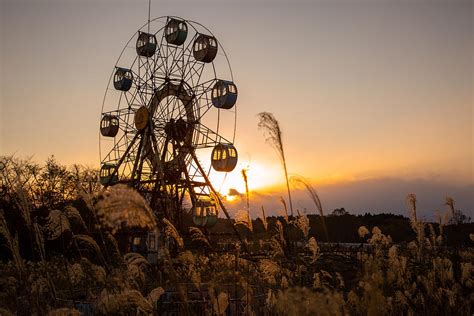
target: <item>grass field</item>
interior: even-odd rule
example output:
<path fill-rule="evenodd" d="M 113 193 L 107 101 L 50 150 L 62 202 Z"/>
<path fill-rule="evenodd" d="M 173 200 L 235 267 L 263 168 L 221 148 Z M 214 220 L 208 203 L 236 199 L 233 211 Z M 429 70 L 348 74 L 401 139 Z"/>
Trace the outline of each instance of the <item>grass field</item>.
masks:
<path fill-rule="evenodd" d="M 79 315 L 79 311 L 84 314 L 115 315 L 254 315 L 470 315 L 473 309 L 474 265 L 473 234 L 465 237 L 472 239 L 463 245 L 447 246 L 445 230 L 454 210 L 454 201 L 447 200 L 448 209 L 436 225 L 419 221 L 416 215 L 416 195 L 407 196 L 413 240 L 396 243 L 378 227 L 358 227 L 360 246 L 328 243 L 316 239 L 310 232 L 310 219 L 305 215 L 274 218 L 261 217 L 252 221 L 242 215 L 233 223 L 244 241 L 239 241 L 234 235 L 214 234 L 196 227 L 179 230 L 170 222 L 156 217 L 143 198 L 130 188 L 122 187 L 102 191 L 94 179 L 92 170 L 77 166 L 69 170 L 51 159 L 43 166 L 14 159 L 3 169 L 4 191 L 1 198 L 0 227 L 1 242 L 0 315 Z M 147 260 L 147 253 L 130 252 L 129 237 L 138 232 L 145 233 L 159 227 L 156 261 Z"/>

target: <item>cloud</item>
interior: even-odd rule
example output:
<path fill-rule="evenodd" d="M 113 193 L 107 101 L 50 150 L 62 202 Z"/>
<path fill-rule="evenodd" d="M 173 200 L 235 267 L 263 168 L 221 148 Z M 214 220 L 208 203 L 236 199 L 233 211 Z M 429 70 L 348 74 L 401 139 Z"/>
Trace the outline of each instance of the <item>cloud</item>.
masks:
<path fill-rule="evenodd" d="M 230 188 L 228 194 L 226 195 L 231 196 L 239 196 L 239 197 L 243 194 L 241 193 L 235 189 L 234 188 Z"/>
<path fill-rule="evenodd" d="M 378 178 L 374 179 L 361 180 L 344 183 L 320 186 L 314 186 L 321 200 L 325 214 L 331 213 L 334 209 L 343 207 L 352 214 L 377 213 L 388 212 L 407 216 L 407 208 L 405 202 L 406 195 L 414 192 L 417 196 L 419 213 L 421 217 L 430 220 L 434 219 L 435 210 L 446 211 L 445 197 L 449 196 L 455 199 L 455 207 L 474 219 L 474 200 L 472 196 L 474 189 L 474 184 L 458 185 L 423 179 L 406 180 L 394 178 Z M 251 212 L 253 217 L 260 215 L 260 206 L 264 206 L 268 215 L 278 215 L 282 207 L 279 201 L 280 196 L 287 198 L 284 189 L 270 192 L 254 191 L 250 192 L 250 200 Z M 314 214 L 318 213 L 314 204 L 310 199 L 305 190 L 298 190 L 292 189 L 294 207 L 303 212 Z M 240 207 L 241 201 L 237 201 L 230 208 Z"/>

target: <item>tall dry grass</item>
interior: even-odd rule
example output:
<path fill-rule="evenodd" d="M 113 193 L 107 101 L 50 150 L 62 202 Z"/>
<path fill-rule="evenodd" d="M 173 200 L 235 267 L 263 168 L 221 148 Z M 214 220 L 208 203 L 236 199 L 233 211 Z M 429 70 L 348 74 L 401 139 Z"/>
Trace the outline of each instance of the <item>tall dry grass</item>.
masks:
<path fill-rule="evenodd" d="M 122 229 L 139 229 L 150 230 L 156 227 L 157 223 L 153 212 L 146 201 L 138 192 L 123 184 L 119 184 L 107 188 L 98 195 L 98 201 L 95 207 L 97 211 L 97 216 L 102 226 L 113 233 L 115 233 Z"/>
<path fill-rule="evenodd" d="M 276 119 L 272 113 L 266 112 L 262 112 L 258 114 L 259 120 L 258 127 L 263 130 L 266 138 L 266 141 L 272 145 L 276 150 L 281 161 L 284 172 L 285 179 L 287 188 L 288 200 L 289 200 L 291 216 L 293 216 L 293 207 L 290 188 L 285 154 L 283 144 L 282 136 L 282 132 L 279 123 Z"/>
<path fill-rule="evenodd" d="M 261 219 L 263 226 L 266 232 L 268 229 L 268 224 L 266 216 L 264 206 L 263 208 L 263 204 L 261 207 L 262 215 Z"/>
<path fill-rule="evenodd" d="M 299 214 L 288 219 L 268 219 L 262 207 L 262 218 L 267 232 L 262 235 L 248 230 L 247 238 L 264 238 L 259 251 L 266 254 L 253 257 L 239 251 L 213 252 L 214 243 L 221 240 L 212 235 L 207 236 L 198 228 L 190 228 L 190 235 L 199 249 L 187 249 L 182 237 L 173 225 L 165 220 L 159 223 L 165 237 L 174 240 L 181 248 L 175 258 L 165 247 L 159 249 L 161 254 L 157 264 L 150 264 L 145 257 L 136 253 L 121 254 L 112 233 L 116 220 L 94 222 L 93 216 L 82 217 L 98 209 L 98 196 L 84 192 L 77 204 L 49 209 L 44 218 L 37 218 L 36 204 L 31 202 L 29 190 L 25 189 L 30 209 L 27 213 L 37 237 L 32 238 L 44 246 L 42 256 L 27 260 L 22 258 L 23 248 L 16 235 L 11 233 L 4 211 L 0 212 L 0 232 L 3 245 L 13 252 L 8 263 L 0 263 L 0 313 L 45 315 L 49 313 L 74 312 L 74 310 L 61 310 L 64 302 L 90 302 L 94 304 L 96 314 L 163 314 L 168 306 L 176 307 L 179 314 L 192 315 L 199 312 L 209 315 L 235 314 L 239 311 L 244 314 L 289 315 L 470 315 L 472 311 L 472 294 L 474 287 L 474 252 L 472 247 L 450 248 L 446 246 L 444 232 L 455 205 L 454 200 L 447 200 L 447 211 L 438 217 L 438 224 L 422 222 L 417 215 L 416 195 L 407 198 L 412 227 L 417 237 L 408 244 L 395 244 L 387 234 L 377 227 L 360 227 L 356 233 L 367 240 L 367 246 L 347 254 L 342 248 L 327 251 L 311 234 L 307 215 Z M 6 212 L 17 212 L 16 217 L 27 227 L 27 221 L 16 207 L 16 190 L 8 189 L 8 200 L 2 199 L 2 210 L 7 206 Z M 109 211 L 127 212 L 134 208 L 133 212 L 143 212 L 143 222 L 148 217 L 146 206 L 133 202 Z M 99 258 L 107 253 L 112 251 L 119 265 L 108 265 Z M 103 230 L 108 247 L 96 242 L 98 232 Z M 113 218 L 126 218 L 127 214 L 115 214 Z M 61 245 L 64 240 L 65 247 L 52 248 L 51 244 Z M 80 253 L 87 251 L 93 255 L 89 258 Z M 246 222 L 250 221 L 248 211 L 244 211 Z M 194 302 L 201 302 L 197 309 L 193 309 Z M 287 243 L 296 245 L 290 252 Z M 290 230 L 297 230 L 299 234 L 290 234 Z M 200 251 L 205 246 L 207 251 Z"/>
<path fill-rule="evenodd" d="M 191 238 L 193 242 L 199 243 L 205 246 L 210 248 L 211 246 L 208 239 L 204 234 L 200 228 L 196 227 L 190 227 L 189 230 L 190 235 L 191 233 Z"/>
<path fill-rule="evenodd" d="M 0 209 L 0 234 L 4 239 L 6 241 L 6 245 L 9 251 L 11 252 L 16 269 L 17 268 L 18 272 L 21 276 L 24 270 L 24 266 L 22 256 L 21 258 L 20 251 L 18 241 L 18 236 L 12 236 L 9 229 L 4 215 L 4 211 Z"/>
<path fill-rule="evenodd" d="M 289 179 L 295 186 L 301 185 L 305 188 L 308 194 L 318 210 L 322 223 L 325 235 L 327 241 L 329 241 L 329 238 L 327 226 L 325 220 L 323 208 L 319 196 L 314 188 L 309 183 L 306 179 L 300 176 L 293 176 Z"/>
<path fill-rule="evenodd" d="M 249 189 L 248 184 L 247 169 L 242 169 L 241 171 L 242 177 L 244 181 L 246 193 L 246 204 L 248 221 L 248 226 L 250 230 L 253 230 L 252 220 L 251 219 L 250 212 L 250 208 Z"/>

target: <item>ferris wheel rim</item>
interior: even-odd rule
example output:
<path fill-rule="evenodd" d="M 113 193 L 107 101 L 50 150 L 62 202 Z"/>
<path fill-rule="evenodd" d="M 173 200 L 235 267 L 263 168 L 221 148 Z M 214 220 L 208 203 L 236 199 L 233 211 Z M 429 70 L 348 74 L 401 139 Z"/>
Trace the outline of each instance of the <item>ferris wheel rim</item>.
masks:
<path fill-rule="evenodd" d="M 150 33 L 156 35 L 163 31 L 162 40 L 164 36 L 164 29 L 168 20 L 173 18 L 181 20 L 189 24 L 195 32 L 196 34 L 203 34 L 197 29 L 200 27 L 215 39 L 221 52 L 220 55 L 225 58 L 231 81 L 234 82 L 234 74 L 228 57 L 224 47 L 219 40 L 215 37 L 213 32 L 208 28 L 202 24 L 193 20 L 183 18 L 176 16 L 161 16 L 153 19 L 144 24 L 136 31 L 133 34 L 126 43 L 119 55 L 112 71 L 110 75 L 104 95 L 101 110 L 101 118 L 104 112 L 104 108 L 107 97 L 115 71 L 118 67 L 124 53 L 129 47 L 130 44 L 137 35 L 137 33 L 142 32 L 146 28 L 149 30 L 151 24 L 166 20 L 163 26 L 159 26 L 156 32 Z M 102 164 L 104 158 L 111 154 L 113 150 L 121 140 L 120 138 L 117 142 L 114 136 L 114 145 L 109 153 L 102 152 L 102 136 L 99 131 L 99 158 Z M 233 123 L 232 141 L 231 144 L 235 144 L 236 131 L 237 127 L 237 104 L 232 112 L 234 116 Z M 216 135 L 219 135 L 220 113 L 221 108 L 216 110 L 218 114 Z M 216 79 L 218 78 L 214 61 L 211 63 Z M 140 57 L 135 57 L 131 64 L 132 68 Z M 121 98 L 123 97 L 121 93 L 118 108 L 120 109 Z M 209 166 L 209 171 L 206 173 L 209 175 L 211 170 L 211 166 Z"/>
<path fill-rule="evenodd" d="M 197 34 L 201 34 L 198 30 L 193 24 L 201 27 L 212 36 L 215 38 L 222 53 L 221 55 L 225 58 L 226 62 L 232 82 L 234 81 L 233 71 L 228 57 L 224 47 L 221 43 L 215 36 L 213 32 L 207 27 L 200 23 L 193 20 L 187 19 L 182 18 L 177 16 L 170 15 L 168 16 L 162 16 L 154 18 L 144 24 L 136 31 L 133 34 L 130 38 L 125 44 L 116 61 L 112 71 L 109 77 L 102 102 L 100 117 L 101 119 L 104 112 L 105 101 L 110 88 L 112 79 L 122 57 L 124 53 L 129 47 L 130 42 L 136 37 L 136 35 L 146 27 L 150 28 L 149 27 L 152 22 L 157 22 L 164 19 L 168 19 L 172 18 L 181 20 L 188 23 L 194 30 Z M 234 114 L 232 140 L 232 144 L 235 144 L 236 131 L 237 127 L 237 104 L 235 104 L 233 109 Z M 101 134 L 99 130 L 99 159 L 101 163 L 103 159 L 102 150 Z M 155 35 L 161 32 L 166 26 L 166 21 L 163 26 L 159 27 L 157 31 L 153 33 Z M 130 66 L 133 66 L 137 59 L 136 57 Z M 215 71 L 215 66 L 213 61 L 211 64 Z M 218 113 L 220 113 L 220 109 L 217 109 Z M 217 121 L 218 126 L 219 128 L 219 120 Z M 216 132 L 218 135 L 218 130 Z M 114 144 L 115 146 L 115 139 Z"/>

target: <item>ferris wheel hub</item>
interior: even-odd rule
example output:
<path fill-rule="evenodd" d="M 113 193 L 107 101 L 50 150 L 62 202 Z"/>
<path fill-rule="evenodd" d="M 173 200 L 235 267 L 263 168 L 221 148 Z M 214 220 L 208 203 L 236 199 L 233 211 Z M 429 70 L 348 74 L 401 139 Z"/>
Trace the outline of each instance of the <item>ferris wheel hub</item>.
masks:
<path fill-rule="evenodd" d="M 139 130 L 143 130 L 147 125 L 149 120 L 149 113 L 148 109 L 144 106 L 143 106 L 139 108 L 135 114 L 134 120 L 136 128 Z"/>
<path fill-rule="evenodd" d="M 183 142 L 185 139 L 187 134 L 190 127 L 188 123 L 182 118 L 180 116 L 180 118 L 176 120 L 172 118 L 167 122 L 164 129 L 166 134 L 168 138 L 173 140 L 177 142 Z"/>

